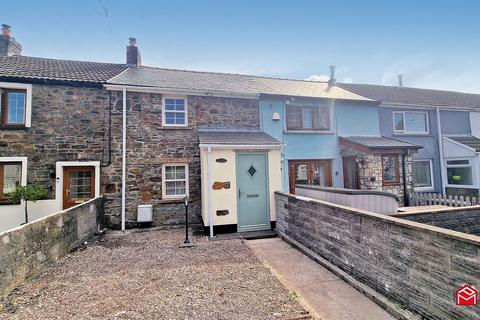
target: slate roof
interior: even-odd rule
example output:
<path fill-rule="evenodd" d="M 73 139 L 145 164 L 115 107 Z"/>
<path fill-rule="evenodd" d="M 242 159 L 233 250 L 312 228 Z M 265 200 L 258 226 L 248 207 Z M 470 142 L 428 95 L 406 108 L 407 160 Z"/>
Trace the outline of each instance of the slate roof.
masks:
<path fill-rule="evenodd" d="M 370 149 L 399 149 L 397 148 L 406 149 L 418 149 L 423 147 L 421 146 L 402 141 L 385 137 L 356 136 L 349 136 L 347 137 L 340 137 L 340 143 L 343 140 L 362 146 L 366 147 Z"/>
<path fill-rule="evenodd" d="M 469 147 L 475 149 L 476 152 L 480 152 L 480 139 L 476 137 L 469 135 L 467 136 L 446 136 L 450 139 L 460 143 Z"/>
<path fill-rule="evenodd" d="M 212 132 L 198 132 L 200 144 L 214 144 L 237 145 L 279 145 L 282 143 L 269 135 L 263 132 L 239 132 L 223 131 L 221 132 L 216 131 Z"/>
<path fill-rule="evenodd" d="M 480 107 L 480 94 L 474 94 L 458 92 L 437 90 L 405 87 L 362 84 L 354 84 L 338 83 L 338 86 L 357 94 L 367 97 L 371 99 L 387 103 L 426 106 L 442 106 L 464 108 L 471 108 Z"/>
<path fill-rule="evenodd" d="M 297 96 L 320 98 L 328 98 L 371 101 L 371 99 L 360 96 L 338 87 L 330 87 L 326 82 L 296 80 L 236 74 L 194 71 L 171 69 L 157 68 L 143 66 L 138 68 L 130 68 L 107 82 L 110 84 L 177 89 L 198 90 L 207 93 L 212 92 L 260 95 L 258 94 Z"/>
<path fill-rule="evenodd" d="M 6 56 L 0 58 L 0 78 L 18 78 L 42 80 L 54 80 L 78 82 L 99 83 L 104 83 L 109 79 L 119 74 L 127 68 L 126 64 L 103 63 L 79 61 L 50 59 L 22 56 Z"/>

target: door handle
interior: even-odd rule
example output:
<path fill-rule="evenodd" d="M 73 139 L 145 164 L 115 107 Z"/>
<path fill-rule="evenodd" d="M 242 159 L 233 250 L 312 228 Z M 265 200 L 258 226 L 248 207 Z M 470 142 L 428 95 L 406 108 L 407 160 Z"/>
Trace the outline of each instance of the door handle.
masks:
<path fill-rule="evenodd" d="M 241 191 L 242 190 L 238 189 L 238 198 L 241 198 Z"/>
<path fill-rule="evenodd" d="M 254 197 L 259 197 L 259 194 L 247 194 L 248 199 L 249 198 Z"/>

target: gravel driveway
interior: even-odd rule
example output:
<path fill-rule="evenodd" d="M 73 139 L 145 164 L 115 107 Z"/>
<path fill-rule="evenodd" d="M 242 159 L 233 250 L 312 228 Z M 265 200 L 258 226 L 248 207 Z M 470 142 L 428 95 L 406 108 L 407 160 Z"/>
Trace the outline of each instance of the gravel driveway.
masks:
<path fill-rule="evenodd" d="M 178 244 L 182 242 L 183 231 L 179 230 L 134 233 L 120 237 L 106 237 L 99 242 L 67 256 L 34 279 L 24 284 L 5 298 L 0 298 L 0 319 L 207 319 L 294 319 L 306 313 L 295 298 L 295 293 L 289 293 L 240 240 L 228 240 L 209 242 L 203 237 L 195 238 L 196 248 L 179 248 Z"/>

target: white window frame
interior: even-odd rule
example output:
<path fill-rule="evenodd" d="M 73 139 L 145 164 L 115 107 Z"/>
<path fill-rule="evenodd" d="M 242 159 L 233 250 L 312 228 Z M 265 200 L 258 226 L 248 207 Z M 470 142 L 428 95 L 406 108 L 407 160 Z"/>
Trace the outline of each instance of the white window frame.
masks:
<path fill-rule="evenodd" d="M 433 191 L 435 186 L 434 181 L 433 161 L 432 159 L 414 159 L 413 162 L 429 162 L 430 174 L 431 186 L 425 187 L 414 187 L 414 190 L 417 191 Z"/>
<path fill-rule="evenodd" d="M 28 128 L 31 127 L 32 102 L 32 85 L 30 84 L 14 83 L 4 82 L 0 82 L 0 89 L 26 90 L 26 94 L 25 116 L 25 123 L 24 127 Z M 0 95 L 0 106 L 2 106 L 2 95 Z"/>
<path fill-rule="evenodd" d="M 21 164 L 21 177 L 20 181 L 22 187 L 27 185 L 27 170 L 28 158 L 26 157 L 0 157 L 0 163 L 11 162 L 20 162 Z"/>
<path fill-rule="evenodd" d="M 164 163 L 166 164 L 162 164 L 162 199 L 174 199 L 179 200 L 184 198 L 189 195 L 189 167 L 188 163 Z M 187 193 L 180 195 L 167 195 L 166 192 L 166 172 L 165 168 L 169 166 L 184 166 L 185 168 L 185 192 Z M 183 179 L 181 180 L 167 180 L 170 181 L 183 181 Z"/>
<path fill-rule="evenodd" d="M 448 158 L 446 159 L 445 160 L 445 174 L 446 172 L 445 179 L 445 185 L 449 187 L 456 188 L 475 188 L 476 184 L 475 178 L 474 167 L 473 167 L 471 159 L 467 158 Z M 471 170 L 472 180 L 472 184 L 470 185 L 448 184 L 448 168 L 470 168 Z M 457 161 L 460 160 L 464 161 L 464 160 L 468 161 L 468 164 L 460 164 L 450 165 L 449 166 L 448 161 Z"/>
<path fill-rule="evenodd" d="M 183 96 L 165 96 L 163 97 L 162 98 L 162 126 L 169 127 L 187 127 L 188 125 L 188 101 L 187 97 Z M 165 105 L 166 107 L 165 100 L 167 99 L 180 99 L 184 100 L 184 103 L 185 109 L 183 112 L 179 111 L 176 111 L 166 110 Z M 185 115 L 185 123 L 183 124 L 168 124 L 166 123 L 166 119 L 165 112 L 184 113 Z"/>
<path fill-rule="evenodd" d="M 393 126 L 393 130 L 395 134 L 416 135 L 426 135 L 430 134 L 429 119 L 429 113 L 424 111 L 393 111 L 392 116 Z M 426 126 L 426 131 L 408 131 L 406 128 L 406 118 L 405 114 L 408 113 L 425 114 Z M 402 130 L 397 130 L 395 127 L 395 115 L 397 114 L 401 114 L 403 119 L 403 123 L 404 129 Z"/>

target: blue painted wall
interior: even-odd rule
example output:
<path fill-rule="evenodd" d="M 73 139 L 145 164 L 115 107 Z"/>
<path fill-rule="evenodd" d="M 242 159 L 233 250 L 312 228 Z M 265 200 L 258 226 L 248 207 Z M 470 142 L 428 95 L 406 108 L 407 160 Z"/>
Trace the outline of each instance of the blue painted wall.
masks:
<path fill-rule="evenodd" d="M 380 107 L 380 128 L 382 136 L 388 137 L 399 140 L 423 146 L 424 147 L 414 154 L 414 159 L 431 159 L 433 164 L 434 192 L 441 192 L 441 175 L 440 171 L 441 169 L 440 164 L 438 142 L 436 112 L 429 110 L 423 110 L 419 108 L 414 111 L 424 111 L 428 113 L 430 134 L 426 135 L 398 134 L 394 134 L 393 129 L 393 111 L 410 111 L 413 109 L 404 108 L 400 107 L 396 108 L 392 108 Z"/>
<path fill-rule="evenodd" d="M 442 134 L 471 134 L 470 121 L 469 112 L 459 111 L 440 111 L 440 118 L 441 122 Z"/>
<path fill-rule="evenodd" d="M 351 136 L 355 135 L 372 136 L 380 136 L 380 131 L 378 109 L 375 103 L 340 101 L 335 101 L 334 106 L 334 111 L 332 117 L 332 129 L 330 133 L 319 133 L 315 132 L 303 133 L 287 131 L 285 129 L 285 98 L 269 99 L 260 99 L 260 108 L 262 123 L 262 130 L 285 144 L 283 152 L 283 187 L 286 192 L 289 188 L 288 183 L 288 160 L 307 159 L 332 159 L 332 181 L 334 186 L 339 187 L 343 187 L 342 163 L 339 151 L 338 136 Z M 280 121 L 275 121 L 271 119 L 275 112 L 280 115 Z M 329 104 L 330 100 L 324 100 L 318 99 L 317 102 L 322 105 Z M 307 102 L 312 103 L 312 99 Z"/>

